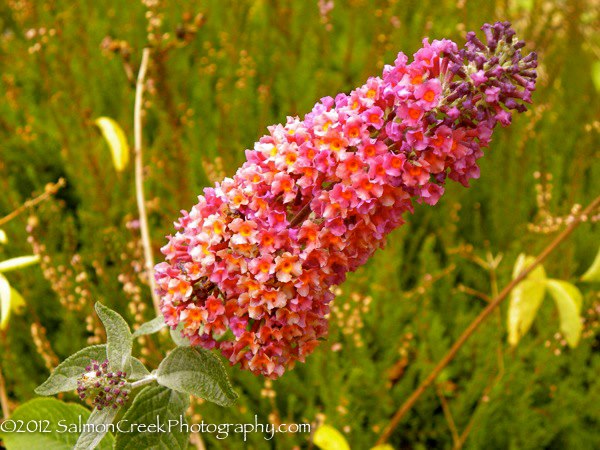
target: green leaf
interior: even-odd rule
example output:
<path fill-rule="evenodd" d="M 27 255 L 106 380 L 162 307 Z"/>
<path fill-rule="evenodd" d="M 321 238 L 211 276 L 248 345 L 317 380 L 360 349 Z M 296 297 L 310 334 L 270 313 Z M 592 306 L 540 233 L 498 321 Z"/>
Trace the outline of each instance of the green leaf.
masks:
<path fill-rule="evenodd" d="M 133 334 L 134 338 L 155 333 L 163 329 L 166 325 L 164 321 L 164 316 L 159 316 L 154 319 L 141 325 Z"/>
<path fill-rule="evenodd" d="M 570 347 L 576 347 L 581 336 L 582 328 L 582 323 L 580 315 L 582 304 L 582 295 L 578 288 L 572 284 L 561 280 L 552 280 L 547 280 L 547 288 L 554 300 L 558 309 L 560 318 L 560 329 Z"/>
<path fill-rule="evenodd" d="M 238 396 L 233 390 L 221 361 L 212 353 L 203 349 L 188 347 L 177 347 L 162 361 L 157 371 L 157 379 L 158 383 L 171 389 L 200 397 L 223 406 L 229 406 L 235 403 Z"/>
<path fill-rule="evenodd" d="M 508 329 L 508 341 L 510 345 L 516 346 L 521 338 L 525 335 L 531 326 L 536 316 L 545 294 L 545 285 L 546 275 L 542 265 L 538 265 L 527 277 L 512 290 L 509 302 L 507 327 Z M 523 270 L 532 264 L 535 258 L 521 254 L 517 259 L 513 271 L 513 279 L 517 277 Z"/>
<path fill-rule="evenodd" d="M 20 293 L 15 289 L 11 287 L 11 307 L 12 311 L 20 315 L 23 311 L 23 309 L 26 305 L 26 303 L 24 299 Z"/>
<path fill-rule="evenodd" d="M 600 93 L 600 61 L 595 60 L 592 64 L 591 69 L 591 75 L 594 86 L 596 90 L 596 91 Z"/>
<path fill-rule="evenodd" d="M 107 338 L 107 353 L 109 364 L 114 371 L 120 371 L 131 372 L 131 363 L 130 359 L 132 354 L 133 338 L 129 326 L 122 316 L 116 312 L 98 302 L 95 306 L 96 311 L 102 322 L 106 330 Z"/>
<path fill-rule="evenodd" d="M 587 282 L 600 282 L 600 247 L 592 264 L 585 273 L 581 276 L 581 280 Z"/>
<path fill-rule="evenodd" d="M 188 445 L 188 433 L 182 432 L 180 427 L 181 421 L 189 405 L 189 395 L 176 392 L 163 386 L 147 386 L 136 397 L 132 405 L 122 418 L 123 423 L 140 425 L 146 425 L 144 432 L 137 432 L 117 433 L 115 441 L 115 450 L 144 449 L 185 450 Z M 157 421 L 164 427 L 158 430 Z M 177 425 L 169 421 L 178 421 Z M 169 429 L 169 423 L 174 425 Z"/>
<path fill-rule="evenodd" d="M 85 427 L 79 437 L 73 450 L 90 450 L 95 449 L 103 438 L 108 435 L 109 428 L 107 425 L 112 424 L 120 409 L 107 408 L 100 410 L 96 408 L 91 413 L 86 423 L 87 427 Z M 108 439 L 112 440 L 112 436 Z"/>
<path fill-rule="evenodd" d="M 25 305 L 25 301 L 19 292 L 15 289 L 11 287 L 7 279 L 0 273 L 0 330 L 3 330 L 7 328 L 11 314 L 11 312 L 20 313 L 22 309 Z"/>
<path fill-rule="evenodd" d="M 38 263 L 40 259 L 38 255 L 28 255 L 14 258 L 0 262 L 0 272 L 4 273 L 15 270 L 27 267 Z"/>
<path fill-rule="evenodd" d="M 77 388 L 77 380 L 86 372 L 86 368 L 90 363 L 91 360 L 104 361 L 107 355 L 106 345 L 97 345 L 84 348 L 72 355 L 56 367 L 48 379 L 34 391 L 38 394 L 46 396 L 53 395 L 61 392 L 72 391 Z"/>
<path fill-rule="evenodd" d="M 351 450 L 345 438 L 338 430 L 331 426 L 327 425 L 321 425 L 315 432 L 313 438 L 314 444 L 323 450 Z"/>
<path fill-rule="evenodd" d="M 181 321 L 176 328 L 177 329 L 170 329 L 170 334 L 172 339 L 177 346 L 186 347 L 192 346 L 189 340 L 182 335 L 182 330 L 184 325 Z"/>
<path fill-rule="evenodd" d="M 117 171 L 123 171 L 126 167 L 128 165 L 130 152 L 126 137 L 120 126 L 113 119 L 106 117 L 100 117 L 94 122 L 100 129 L 105 139 L 109 146 L 112 156 L 114 166 Z"/>
<path fill-rule="evenodd" d="M 144 378 L 150 374 L 150 373 L 143 363 L 138 359 L 132 356 L 131 361 L 131 373 L 127 377 L 133 380 L 138 380 Z"/>
<path fill-rule="evenodd" d="M 23 421 L 23 426 L 35 427 L 36 422 L 38 426 L 38 431 L 18 433 L 14 432 L 10 433 L 6 432 L 1 435 L 5 445 L 9 449 L 46 450 L 71 450 L 77 441 L 79 424 L 87 422 L 90 411 L 78 404 L 62 402 L 52 398 L 37 398 L 21 405 L 13 413 L 11 417 L 12 421 Z M 107 435 L 98 448 L 102 450 L 112 449 L 113 439 L 111 435 Z"/>
<path fill-rule="evenodd" d="M 11 309 L 11 297 L 12 299 L 11 287 L 7 279 L 0 273 L 0 331 L 6 328 L 10 317 Z"/>
<path fill-rule="evenodd" d="M 375 447 L 371 448 L 371 450 L 394 450 L 394 448 L 389 444 L 382 444 L 384 445 L 379 445 Z"/>

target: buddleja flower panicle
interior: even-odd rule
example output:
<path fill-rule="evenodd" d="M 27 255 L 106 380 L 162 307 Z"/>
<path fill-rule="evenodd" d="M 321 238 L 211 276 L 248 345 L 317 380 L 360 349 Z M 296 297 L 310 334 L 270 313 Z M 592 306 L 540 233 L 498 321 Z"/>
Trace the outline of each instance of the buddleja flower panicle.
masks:
<path fill-rule="evenodd" d="M 220 349 L 232 364 L 275 379 L 306 357 L 327 334 L 329 305 L 333 298 L 332 287 L 344 282 L 347 274 L 366 262 L 376 249 L 383 246 L 388 233 L 403 223 L 403 213 L 413 212 L 413 201 L 437 204 L 448 178 L 467 186 L 470 179 L 479 177 L 478 159 L 482 156 L 496 124 L 509 125 L 513 111 L 523 112 L 535 87 L 536 54 L 522 55 L 523 42 L 517 40 L 507 22 L 482 27 L 488 43 L 484 44 L 471 32 L 463 50 L 450 40 L 424 40 L 412 63 L 401 52 L 393 65 L 385 66 L 382 77 L 373 77 L 351 93 L 323 98 L 303 120 L 289 116 L 285 125 L 275 125 L 246 154 L 247 160 L 233 177 L 205 190 L 198 203 L 175 223 L 177 231 L 162 250 L 166 260 L 155 267 L 156 278 L 166 323 L 174 328 L 183 323 L 182 333 L 194 345 Z"/>

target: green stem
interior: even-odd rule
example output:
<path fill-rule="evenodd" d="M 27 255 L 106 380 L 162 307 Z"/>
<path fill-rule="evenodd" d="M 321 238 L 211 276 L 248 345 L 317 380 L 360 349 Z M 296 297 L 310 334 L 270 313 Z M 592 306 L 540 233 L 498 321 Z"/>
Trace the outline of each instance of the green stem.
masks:
<path fill-rule="evenodd" d="M 131 390 L 156 382 L 157 379 L 156 376 L 151 374 L 151 375 L 131 383 L 130 382 L 130 386 Z"/>

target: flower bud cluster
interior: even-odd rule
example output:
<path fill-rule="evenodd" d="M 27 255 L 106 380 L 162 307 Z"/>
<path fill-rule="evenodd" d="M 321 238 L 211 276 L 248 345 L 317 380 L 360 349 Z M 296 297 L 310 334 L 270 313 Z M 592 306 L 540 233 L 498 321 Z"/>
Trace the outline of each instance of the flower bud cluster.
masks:
<path fill-rule="evenodd" d="M 123 405 L 127 402 L 130 391 L 126 387 L 127 382 L 126 378 L 127 374 L 121 371 L 113 372 L 109 371 L 109 367 L 108 360 L 101 362 L 92 359 L 89 365 L 85 368 L 86 372 L 77 380 L 77 393 L 81 399 L 91 398 L 94 407 L 100 410 L 107 408 L 111 408 L 115 409 Z"/>

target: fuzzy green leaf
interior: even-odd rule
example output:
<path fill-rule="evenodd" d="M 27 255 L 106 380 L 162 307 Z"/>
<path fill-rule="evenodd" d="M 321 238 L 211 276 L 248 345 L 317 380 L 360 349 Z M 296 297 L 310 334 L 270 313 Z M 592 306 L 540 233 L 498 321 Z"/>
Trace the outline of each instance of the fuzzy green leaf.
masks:
<path fill-rule="evenodd" d="M 94 122 L 100 129 L 110 149 L 115 169 L 120 172 L 124 170 L 128 164 L 130 151 L 125 134 L 117 122 L 110 118 L 106 117 L 100 117 Z"/>
<path fill-rule="evenodd" d="M 131 358 L 133 342 L 133 337 L 127 322 L 116 312 L 98 302 L 95 306 L 96 311 L 106 330 L 107 338 L 107 354 L 110 367 L 115 371 L 120 371 L 131 372 Z"/>
<path fill-rule="evenodd" d="M 144 335 L 148 335 L 153 334 L 161 330 L 166 327 L 163 316 L 158 316 L 150 321 L 143 324 L 133 333 L 133 337 L 136 338 Z"/>
<path fill-rule="evenodd" d="M 548 292 L 550 293 L 554 300 L 558 309 L 560 318 L 560 329 L 570 347 L 576 347 L 581 336 L 582 328 L 582 323 L 580 315 L 582 304 L 582 295 L 578 288 L 572 284 L 561 280 L 548 280 L 547 283 Z"/>
<path fill-rule="evenodd" d="M 123 417 L 124 423 L 148 426 L 144 432 L 124 433 L 117 433 L 115 441 L 115 450 L 139 449 L 174 450 L 185 450 L 188 445 L 188 433 L 181 432 L 179 424 L 169 431 L 169 421 L 180 421 L 184 416 L 189 404 L 189 395 L 177 392 L 162 386 L 147 386 L 136 397 L 132 405 Z M 164 428 L 157 430 L 157 419 Z"/>
<path fill-rule="evenodd" d="M 98 445 L 108 434 L 109 429 L 108 425 L 112 424 L 120 409 L 107 408 L 101 409 L 103 410 L 94 409 L 87 420 L 86 425 L 88 425 L 80 435 L 73 450 L 94 450 Z"/>
<path fill-rule="evenodd" d="M 151 375 L 149 371 L 139 359 L 132 357 L 131 360 L 131 373 L 127 377 L 133 380 L 138 380 L 144 378 L 149 375 Z"/>
<path fill-rule="evenodd" d="M 324 450 L 351 450 L 345 438 L 338 430 L 331 426 L 327 425 L 321 425 L 315 432 L 313 438 L 313 443 L 321 449 Z"/>
<path fill-rule="evenodd" d="M 38 263 L 40 259 L 38 255 L 28 255 L 10 259 L 0 262 L 0 272 L 4 273 L 16 270 L 30 266 Z"/>
<path fill-rule="evenodd" d="M 592 264 L 585 273 L 581 276 L 581 280 L 587 282 L 600 282 L 600 247 Z"/>
<path fill-rule="evenodd" d="M 106 345 L 97 345 L 84 348 L 72 355 L 56 367 L 48 379 L 34 391 L 39 395 L 47 396 L 57 394 L 61 392 L 72 391 L 77 388 L 77 381 L 86 371 L 85 367 L 89 365 L 91 360 L 104 361 L 107 355 Z"/>
<path fill-rule="evenodd" d="M 177 346 L 186 347 L 192 346 L 189 340 L 183 336 L 181 331 L 183 328 L 184 323 L 179 323 L 175 330 L 171 329 L 170 330 L 170 334 L 172 339 Z"/>
<path fill-rule="evenodd" d="M 200 397 L 223 406 L 229 406 L 235 403 L 238 396 L 233 390 L 221 361 L 209 351 L 203 349 L 188 347 L 177 347 L 162 361 L 157 371 L 157 379 L 158 383 L 171 389 Z"/>
<path fill-rule="evenodd" d="M 2 433 L 1 436 L 7 449 L 48 450 L 71 450 L 77 441 L 79 424 L 87 422 L 90 411 L 78 404 L 62 402 L 52 398 L 37 398 L 21 405 L 13 412 L 11 419 L 16 422 L 23 421 L 25 428 L 28 424 L 32 427 L 38 424 L 37 432 Z M 107 435 L 97 448 L 101 450 L 108 450 L 113 448 L 113 439 L 111 435 Z"/>
<path fill-rule="evenodd" d="M 536 316 L 545 294 L 545 285 L 546 275 L 542 265 L 538 265 L 527 277 L 512 290 L 510 297 L 508 312 L 508 340 L 510 345 L 515 346 L 519 341 L 527 332 L 531 326 Z M 532 264 L 535 258 L 521 254 L 517 259 L 513 271 L 513 278 L 515 278 L 527 267 Z"/>

